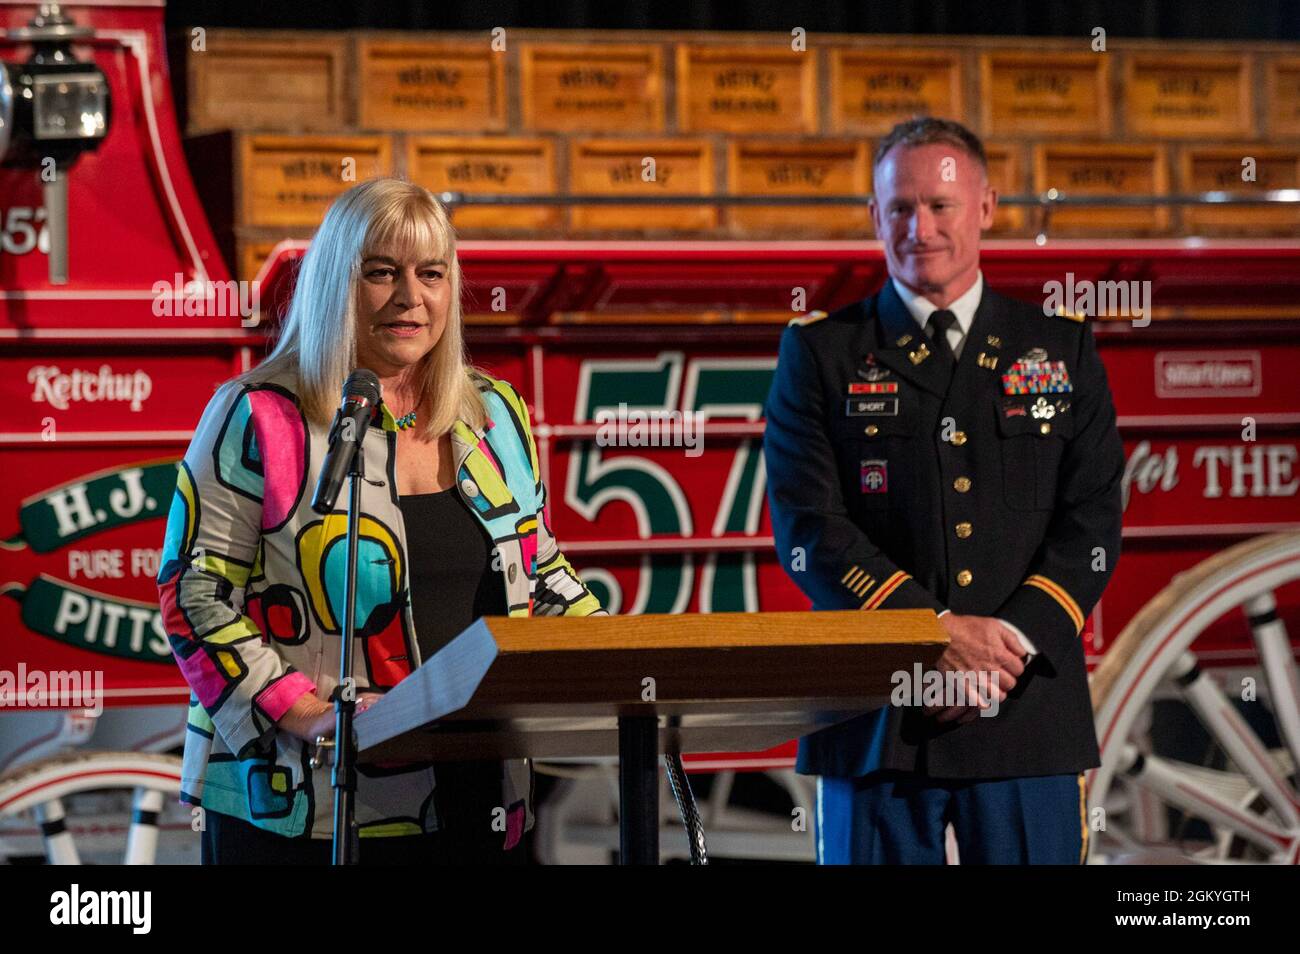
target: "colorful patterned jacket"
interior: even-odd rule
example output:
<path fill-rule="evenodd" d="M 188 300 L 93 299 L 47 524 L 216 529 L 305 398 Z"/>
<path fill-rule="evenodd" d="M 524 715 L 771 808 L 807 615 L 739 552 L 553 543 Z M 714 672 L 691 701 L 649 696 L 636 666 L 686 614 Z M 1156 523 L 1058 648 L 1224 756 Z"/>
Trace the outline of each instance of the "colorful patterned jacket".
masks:
<path fill-rule="evenodd" d="M 312 746 L 275 727 L 277 721 L 306 691 L 326 700 L 337 684 L 346 544 L 346 494 L 335 513 L 322 518 L 309 507 L 329 431 L 306 420 L 286 378 L 262 383 L 226 382 L 208 405 L 178 472 L 158 580 L 162 613 L 173 652 L 191 689 L 181 801 L 237 817 L 279 834 L 330 837 L 333 828 L 329 761 L 319 770 L 309 769 Z M 604 614 L 562 554 L 546 522 L 546 498 L 526 405 L 510 384 L 474 373 L 491 419 L 481 432 L 459 421 L 452 431 L 459 497 L 485 528 L 497 548 L 510 616 Z M 358 690 L 391 688 L 421 663 L 410 604 L 404 526 L 395 482 L 396 422 L 384 406 L 382 428 L 371 427 L 363 442 L 366 474 L 386 478 L 363 485 L 361 565 L 358 581 L 356 676 Z M 359 776 L 356 817 L 363 837 L 415 834 L 438 826 L 432 808 L 433 768 Z M 511 847 L 531 823 L 529 766 L 523 761 L 506 763 L 501 806 L 506 809 L 503 847 Z"/>

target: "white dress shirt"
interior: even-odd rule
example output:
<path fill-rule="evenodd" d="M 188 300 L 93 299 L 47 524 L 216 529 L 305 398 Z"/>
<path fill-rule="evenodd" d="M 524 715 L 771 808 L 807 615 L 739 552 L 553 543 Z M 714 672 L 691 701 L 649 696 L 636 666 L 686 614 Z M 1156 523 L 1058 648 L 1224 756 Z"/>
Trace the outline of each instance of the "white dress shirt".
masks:
<path fill-rule="evenodd" d="M 947 307 L 957 317 L 957 324 L 947 331 L 948 341 L 955 358 L 960 359 L 965 340 L 969 332 L 982 295 L 984 284 L 981 270 L 970 288 Z M 890 277 L 896 291 L 911 315 L 924 331 L 931 314 L 940 309 L 934 303 L 906 286 L 897 279 Z"/>
<path fill-rule="evenodd" d="M 960 359 L 965 341 L 968 335 L 985 286 L 981 270 L 971 287 L 947 307 L 956 317 L 957 323 L 947 331 L 948 341 L 955 358 Z M 940 308 L 932 302 L 891 276 L 891 280 L 900 298 L 924 333 L 929 317 Z M 1016 635 L 1026 653 L 1031 656 L 1037 653 L 1037 649 L 1019 628 L 1005 620 L 998 619 L 1002 624 Z M 940 617 L 951 611 L 945 608 Z"/>

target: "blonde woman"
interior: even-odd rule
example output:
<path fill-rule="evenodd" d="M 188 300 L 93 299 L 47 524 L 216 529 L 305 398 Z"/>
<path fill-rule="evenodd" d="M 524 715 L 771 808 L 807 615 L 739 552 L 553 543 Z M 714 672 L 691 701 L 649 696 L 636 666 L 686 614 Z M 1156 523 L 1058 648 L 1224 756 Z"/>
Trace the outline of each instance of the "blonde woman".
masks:
<path fill-rule="evenodd" d="M 182 800 L 205 809 L 204 863 L 328 863 L 333 801 L 327 765 L 313 772 L 308 763 L 317 735 L 332 735 L 343 600 L 346 500 L 326 518 L 313 513 L 310 502 L 344 380 L 357 367 L 372 369 L 382 383 L 384 403 L 365 439 L 355 665 L 360 709 L 374 701 L 480 615 L 590 615 L 604 612 L 562 555 L 546 523 L 545 496 L 525 403 L 513 387 L 470 366 L 465 357 L 455 236 L 444 209 L 427 190 L 400 180 L 382 179 L 359 184 L 333 203 L 302 262 L 294 296 L 279 340 L 262 366 L 220 387 L 205 411 L 179 472 L 158 580 L 160 599 L 173 652 L 192 690 Z M 522 859 L 522 835 L 531 826 L 530 777 L 525 763 L 486 762 L 389 767 L 361 766 L 356 803 L 362 862 L 496 862 Z"/>

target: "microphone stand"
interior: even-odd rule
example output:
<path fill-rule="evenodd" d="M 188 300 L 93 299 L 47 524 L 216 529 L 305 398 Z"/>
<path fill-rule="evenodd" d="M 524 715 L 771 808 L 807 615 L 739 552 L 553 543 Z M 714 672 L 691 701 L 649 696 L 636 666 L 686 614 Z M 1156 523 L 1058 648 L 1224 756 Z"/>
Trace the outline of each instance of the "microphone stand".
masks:
<path fill-rule="evenodd" d="M 335 757 L 332 775 L 334 793 L 333 865 L 357 864 L 359 852 L 359 840 L 355 830 L 354 805 L 357 782 L 355 740 L 352 732 L 356 701 L 356 689 L 352 678 L 356 607 L 356 597 L 361 491 L 364 480 L 364 455 L 361 442 L 357 442 L 348 473 L 349 483 L 349 504 L 347 524 L 346 580 L 339 683 L 334 690 L 335 714 Z"/>

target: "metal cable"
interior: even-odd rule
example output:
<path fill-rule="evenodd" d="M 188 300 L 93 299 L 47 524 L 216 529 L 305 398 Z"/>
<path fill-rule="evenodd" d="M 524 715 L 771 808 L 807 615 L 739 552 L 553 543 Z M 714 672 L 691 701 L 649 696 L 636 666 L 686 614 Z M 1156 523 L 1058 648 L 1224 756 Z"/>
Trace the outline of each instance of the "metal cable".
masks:
<path fill-rule="evenodd" d="M 692 865 L 708 865 L 706 842 L 703 825 L 689 781 L 686 775 L 680 754 L 669 753 L 664 755 L 668 780 L 680 812 L 687 835 Z"/>

